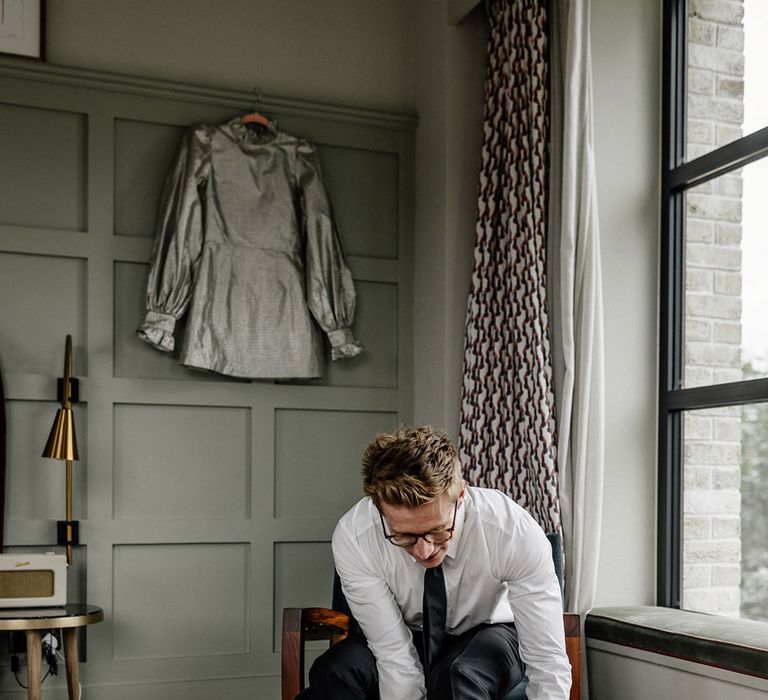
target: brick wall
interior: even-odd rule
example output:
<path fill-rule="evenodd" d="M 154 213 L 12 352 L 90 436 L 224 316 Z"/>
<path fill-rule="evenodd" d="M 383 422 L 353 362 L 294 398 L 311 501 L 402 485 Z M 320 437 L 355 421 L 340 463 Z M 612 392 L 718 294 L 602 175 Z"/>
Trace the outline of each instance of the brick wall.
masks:
<path fill-rule="evenodd" d="M 740 603 L 741 553 L 740 524 L 741 407 L 689 412 L 684 417 L 684 537 L 683 608 L 738 616 Z M 741 210 L 742 181 L 740 173 L 732 173 L 688 191 L 686 203 L 685 387 L 740 380 L 742 376 L 741 339 Z M 689 0 L 687 159 L 695 158 L 741 136 L 743 117 L 743 0 Z"/>

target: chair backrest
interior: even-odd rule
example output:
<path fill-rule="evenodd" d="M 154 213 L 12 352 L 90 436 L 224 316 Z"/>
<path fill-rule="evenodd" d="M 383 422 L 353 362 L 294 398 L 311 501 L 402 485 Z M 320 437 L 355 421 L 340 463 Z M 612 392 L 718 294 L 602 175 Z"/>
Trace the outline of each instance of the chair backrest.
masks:
<path fill-rule="evenodd" d="M 349 628 L 351 634 L 355 634 L 361 631 L 358 623 L 352 614 L 342 589 L 339 574 L 334 569 L 334 574 L 332 598 L 332 609 L 343 613 L 349 617 L 350 624 Z"/>
<path fill-rule="evenodd" d="M 332 607 L 333 609 L 346 614 L 351 618 L 352 616 L 341 586 L 340 578 L 337 572 L 334 569 L 334 575 L 332 597 Z"/>
<path fill-rule="evenodd" d="M 552 549 L 553 563 L 560 587 L 561 591 L 561 595 L 564 600 L 564 581 L 563 558 L 562 539 L 560 533 L 547 533 L 547 538 L 549 541 Z"/>
<path fill-rule="evenodd" d="M 305 645 L 308 640 L 325 639 L 330 640 L 331 646 L 349 635 L 349 619 L 341 612 L 323 608 L 285 608 L 283 612 L 281 647 L 281 680 L 282 700 L 295 700 L 304 686 Z"/>

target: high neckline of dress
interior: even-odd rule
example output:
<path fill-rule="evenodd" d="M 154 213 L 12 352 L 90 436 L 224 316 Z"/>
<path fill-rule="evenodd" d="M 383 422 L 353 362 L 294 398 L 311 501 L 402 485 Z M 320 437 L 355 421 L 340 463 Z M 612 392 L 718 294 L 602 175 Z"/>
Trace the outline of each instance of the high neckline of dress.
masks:
<path fill-rule="evenodd" d="M 278 132 L 274 122 L 270 122 L 267 126 L 260 126 L 253 127 L 243 124 L 239 117 L 232 119 L 229 123 L 229 127 L 241 143 L 258 145 L 268 143 L 272 141 L 276 138 Z"/>

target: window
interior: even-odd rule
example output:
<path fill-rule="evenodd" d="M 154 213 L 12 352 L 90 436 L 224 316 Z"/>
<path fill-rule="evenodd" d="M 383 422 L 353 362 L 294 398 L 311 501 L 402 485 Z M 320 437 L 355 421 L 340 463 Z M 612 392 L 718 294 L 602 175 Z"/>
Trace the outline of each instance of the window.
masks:
<path fill-rule="evenodd" d="M 768 621 L 768 442 L 768 83 L 760 75 L 768 66 L 768 3 L 762 0 L 665 0 L 663 109 L 661 293 L 660 324 L 658 601 L 661 605 Z"/>

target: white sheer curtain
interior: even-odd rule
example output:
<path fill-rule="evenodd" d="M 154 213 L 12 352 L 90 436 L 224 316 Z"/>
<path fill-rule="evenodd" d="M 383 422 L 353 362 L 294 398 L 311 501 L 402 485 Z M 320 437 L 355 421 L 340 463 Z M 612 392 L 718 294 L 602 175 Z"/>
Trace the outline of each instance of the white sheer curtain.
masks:
<path fill-rule="evenodd" d="M 601 522 L 604 457 L 604 346 L 600 250 L 593 143 L 590 32 L 590 0 L 556 0 L 552 5 L 552 45 L 551 146 L 548 259 L 552 325 L 551 329 L 557 414 L 558 468 L 562 524 L 566 549 L 566 608 L 584 615 L 593 605 L 596 591 Z"/>

